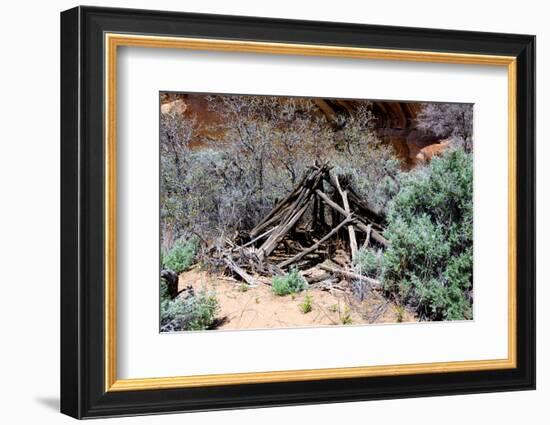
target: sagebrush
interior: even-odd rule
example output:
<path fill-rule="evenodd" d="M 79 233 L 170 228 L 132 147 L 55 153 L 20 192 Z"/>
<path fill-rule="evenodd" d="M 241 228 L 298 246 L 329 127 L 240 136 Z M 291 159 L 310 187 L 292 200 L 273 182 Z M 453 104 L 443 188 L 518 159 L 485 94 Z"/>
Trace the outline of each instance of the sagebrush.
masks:
<path fill-rule="evenodd" d="M 178 331 L 185 331 L 204 330 L 210 328 L 215 322 L 217 313 L 219 312 L 219 304 L 217 299 L 215 293 L 205 291 L 185 297 L 178 297 L 172 300 L 167 295 L 167 291 L 163 291 L 163 286 L 161 281 L 161 304 L 160 308 L 161 322 L 161 330 Z"/>
<path fill-rule="evenodd" d="M 385 236 L 392 242 L 384 255 L 383 266 L 383 280 L 386 289 L 396 295 L 401 301 L 414 307 L 422 318 L 455 320 L 472 318 L 473 250 L 473 167 L 472 155 L 459 148 L 445 152 L 439 157 L 434 158 L 429 165 L 405 175 L 401 189 L 391 203 L 387 217 L 388 225 Z"/>
<path fill-rule="evenodd" d="M 283 276 L 277 276 L 273 278 L 272 283 L 272 291 L 277 295 L 282 296 L 297 293 L 302 291 L 307 288 L 307 284 L 300 275 L 297 268 L 293 268 L 289 273 Z"/>
<path fill-rule="evenodd" d="M 383 265 L 383 254 L 381 250 L 375 250 L 371 248 L 362 248 L 357 251 L 355 258 L 353 260 L 353 265 L 356 272 L 363 275 L 373 277 L 377 277 L 381 274 Z"/>
<path fill-rule="evenodd" d="M 197 251 L 198 243 L 198 238 L 192 237 L 187 240 L 181 240 L 176 241 L 172 248 L 171 248 L 161 256 L 163 269 L 167 269 L 179 274 L 188 269 L 193 263 L 194 258 Z"/>

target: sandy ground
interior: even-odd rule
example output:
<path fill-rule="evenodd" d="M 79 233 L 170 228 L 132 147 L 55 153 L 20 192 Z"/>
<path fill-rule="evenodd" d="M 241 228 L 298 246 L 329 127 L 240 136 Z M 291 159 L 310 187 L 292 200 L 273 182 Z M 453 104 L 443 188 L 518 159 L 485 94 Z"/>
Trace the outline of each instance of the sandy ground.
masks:
<path fill-rule="evenodd" d="M 365 301 L 359 302 L 346 291 L 336 290 L 326 291 L 319 289 L 310 289 L 299 294 L 280 296 L 274 295 L 269 285 L 260 283 L 254 288 L 228 278 L 212 275 L 196 268 L 180 274 L 178 288 L 182 290 L 191 285 L 196 293 L 202 290 L 215 291 L 220 307 L 218 329 L 256 329 L 340 325 L 353 325 L 373 323 L 390 323 L 416 321 L 414 315 L 398 308 L 376 292 L 371 292 Z M 303 313 L 300 307 L 308 293 L 310 297 L 312 309 L 309 313 Z"/>

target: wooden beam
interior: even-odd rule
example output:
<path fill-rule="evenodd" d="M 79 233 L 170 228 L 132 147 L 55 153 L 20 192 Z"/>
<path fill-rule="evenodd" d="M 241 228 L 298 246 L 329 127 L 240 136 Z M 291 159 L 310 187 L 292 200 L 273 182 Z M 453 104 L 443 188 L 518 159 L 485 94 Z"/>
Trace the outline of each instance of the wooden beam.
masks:
<path fill-rule="evenodd" d="M 316 193 L 326 204 L 327 204 L 332 208 L 341 214 L 345 217 L 348 215 L 344 209 L 333 201 L 323 192 L 318 189 L 317 188 Z"/>
<path fill-rule="evenodd" d="M 261 221 L 257 224 L 255 228 L 251 230 L 250 234 L 252 237 L 256 235 L 264 228 L 266 223 L 271 220 L 274 215 L 275 215 L 294 198 L 298 195 L 302 188 L 303 183 L 304 183 L 308 176 L 308 173 L 304 173 L 304 174 L 300 181 L 296 186 L 296 188 L 292 191 L 277 204 Z"/>
<path fill-rule="evenodd" d="M 364 249 L 368 248 L 370 240 L 372 228 L 371 224 L 370 223 L 367 227 L 367 229 L 365 238 L 364 242 L 362 246 L 362 249 Z"/>
<path fill-rule="evenodd" d="M 349 271 L 330 266 L 324 264 L 318 265 L 323 270 L 346 277 L 351 279 L 364 281 L 368 283 L 375 289 L 382 289 L 382 285 L 380 281 Z"/>
<path fill-rule="evenodd" d="M 224 261 L 230 269 L 243 279 L 246 283 L 252 286 L 256 285 L 255 284 L 255 280 L 252 277 L 236 264 L 233 260 L 228 257 L 224 257 Z"/>
<path fill-rule="evenodd" d="M 262 239 L 272 233 L 276 228 L 277 227 L 272 228 L 253 239 L 246 243 L 241 246 L 234 247 L 231 251 L 237 251 L 241 249 L 249 246 Z"/>
<path fill-rule="evenodd" d="M 354 228 L 351 224 L 347 226 L 348 230 L 351 257 L 352 261 L 356 256 L 357 252 L 357 242 Z M 343 191 L 341 194 L 347 218 L 351 216 L 351 213 L 347 197 L 347 192 Z"/>
<path fill-rule="evenodd" d="M 260 247 L 259 251 L 258 256 L 260 260 L 270 255 L 280 241 L 296 223 L 300 218 L 306 210 L 308 206 L 307 201 L 296 213 L 288 222 L 280 224 L 277 228 L 279 229 L 273 233 L 264 244 Z"/>

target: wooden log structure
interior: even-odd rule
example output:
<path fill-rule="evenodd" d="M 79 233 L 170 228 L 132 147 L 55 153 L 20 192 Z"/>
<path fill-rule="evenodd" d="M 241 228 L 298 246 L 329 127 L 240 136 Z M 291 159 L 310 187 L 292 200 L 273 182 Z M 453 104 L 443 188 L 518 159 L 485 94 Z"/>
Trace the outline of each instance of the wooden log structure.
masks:
<path fill-rule="evenodd" d="M 334 250 L 343 241 L 337 237 L 344 230 L 347 236 L 343 240 L 347 245 L 343 252 L 349 252 L 351 260 L 358 254 L 358 231 L 363 235 L 361 248 L 368 248 L 374 240 L 381 248 L 387 248 L 390 242 L 382 236 L 385 224 L 384 218 L 370 207 L 368 201 L 357 195 L 345 180 L 341 182 L 337 175 L 330 172 L 328 164 L 316 165 L 309 168 L 292 191 L 280 201 L 276 205 L 238 244 L 226 242 L 226 249 L 221 249 L 220 256 L 221 263 L 236 277 L 250 285 L 276 275 L 283 275 L 288 266 L 309 267 L 313 264 L 323 270 L 321 277 L 325 279 L 335 276 L 364 281 L 373 287 L 380 288 L 381 284 L 377 280 L 349 271 L 349 260 L 344 261 L 342 268 L 326 264 L 325 260 L 330 259 L 336 261 L 335 252 L 341 252 L 341 248 Z M 325 214 L 325 205 L 331 211 L 332 217 L 329 223 Z M 328 188 L 330 192 L 325 191 L 324 181 L 329 183 Z M 304 275 L 306 280 L 315 281 L 319 280 Z"/>

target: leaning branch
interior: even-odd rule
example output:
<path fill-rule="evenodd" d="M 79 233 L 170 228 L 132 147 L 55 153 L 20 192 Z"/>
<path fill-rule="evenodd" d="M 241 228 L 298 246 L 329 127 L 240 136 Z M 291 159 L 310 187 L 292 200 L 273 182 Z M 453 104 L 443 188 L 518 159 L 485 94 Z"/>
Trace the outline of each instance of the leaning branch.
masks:
<path fill-rule="evenodd" d="M 321 264 L 319 267 L 324 270 L 339 275 L 355 280 L 365 281 L 371 285 L 375 289 L 382 289 L 382 285 L 380 281 L 349 271 L 337 268 L 329 265 Z"/>
<path fill-rule="evenodd" d="M 359 220 L 355 220 L 356 225 L 363 233 L 370 234 L 372 238 L 385 247 L 389 247 L 389 241 L 385 238 L 377 231 L 366 225 Z M 345 217 L 348 215 L 344 209 L 329 198 L 326 194 L 321 191 L 317 189 L 316 192 L 319 197 L 328 205 L 336 211 L 341 214 Z"/>
<path fill-rule="evenodd" d="M 293 257 L 278 264 L 279 267 L 285 267 L 299 260 L 308 254 L 318 249 L 319 246 L 327 240 L 329 239 L 337 233 L 341 227 L 352 221 L 352 217 L 348 216 L 339 224 L 331 230 L 331 231 L 310 247 L 302 251 L 298 254 Z"/>
<path fill-rule="evenodd" d="M 235 273 L 239 276 L 248 284 L 254 287 L 256 283 L 252 276 L 251 276 L 247 273 L 230 259 L 230 258 L 225 257 L 224 261 L 229 268 Z"/>

